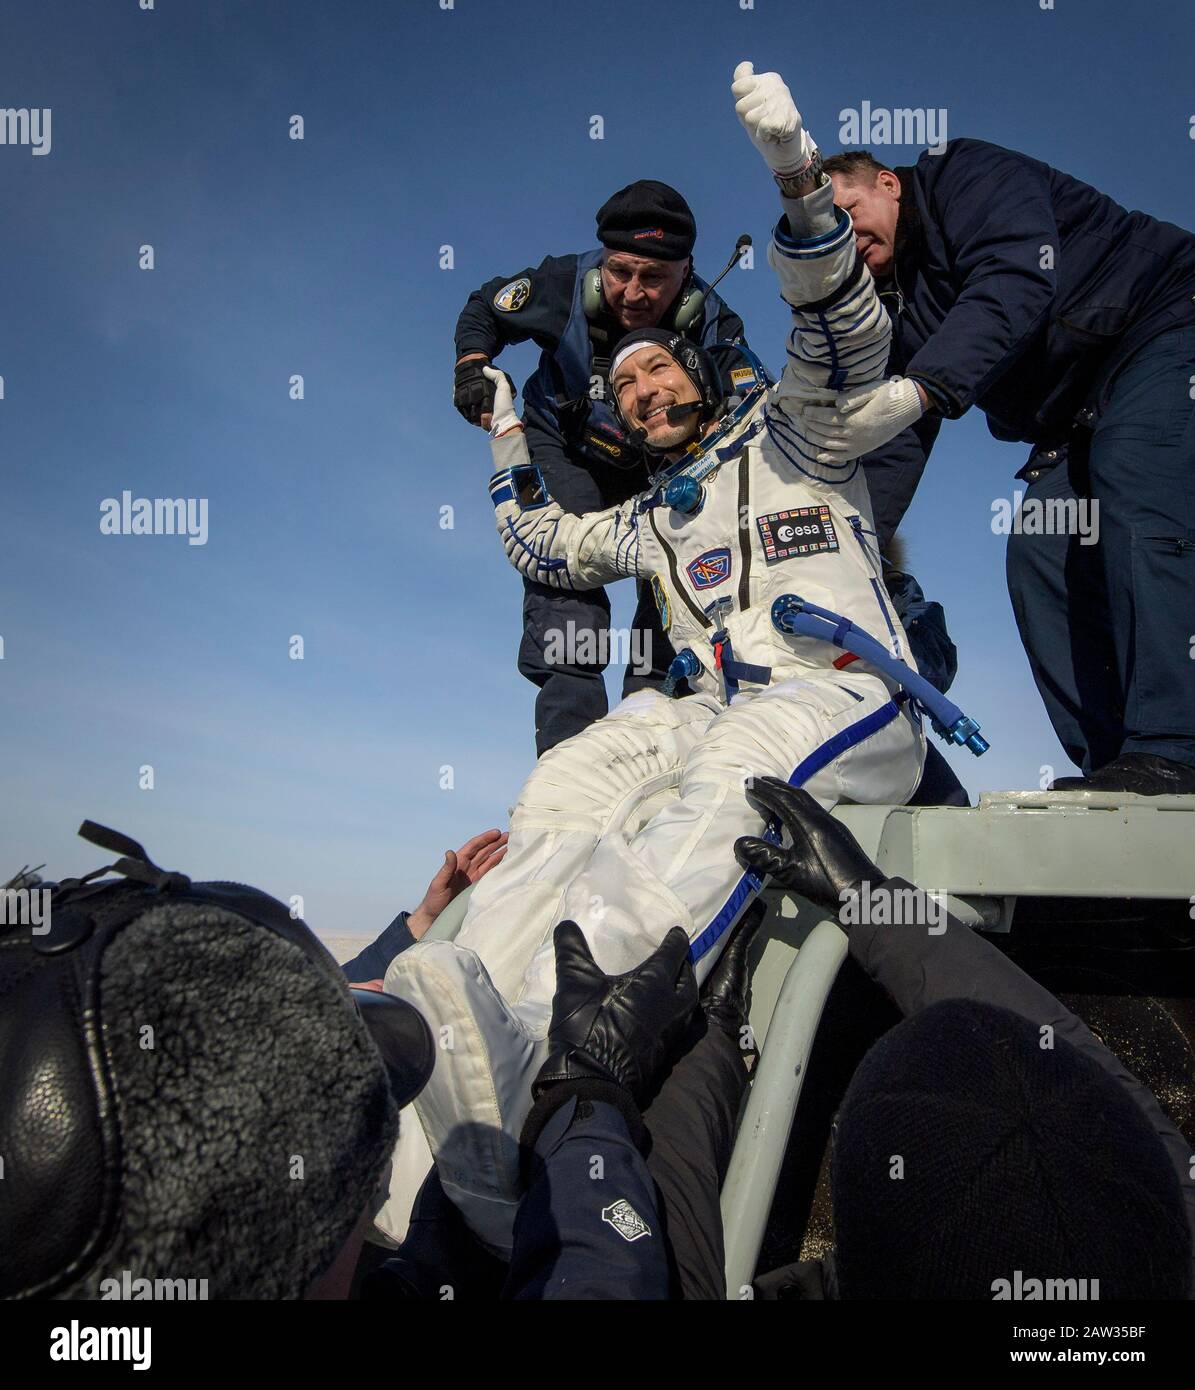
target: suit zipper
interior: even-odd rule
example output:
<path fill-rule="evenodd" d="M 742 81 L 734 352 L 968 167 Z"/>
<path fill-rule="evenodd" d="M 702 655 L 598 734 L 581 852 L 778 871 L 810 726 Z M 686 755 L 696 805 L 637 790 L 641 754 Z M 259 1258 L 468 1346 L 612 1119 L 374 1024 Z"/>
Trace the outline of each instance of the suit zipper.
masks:
<path fill-rule="evenodd" d="M 879 570 L 881 561 L 879 557 L 878 550 L 874 549 L 865 538 L 866 535 L 875 535 L 875 532 L 867 532 L 863 525 L 861 515 L 856 514 L 847 518 L 853 530 L 860 545 L 864 551 L 873 570 Z"/>
<path fill-rule="evenodd" d="M 751 532 L 748 526 L 743 525 L 743 520 L 748 511 L 750 494 L 749 475 L 749 445 L 744 451 L 739 463 L 738 509 L 737 516 L 740 544 L 740 575 L 738 587 L 739 612 L 746 612 L 750 605 L 749 592 L 749 583 L 751 560 Z"/>
<path fill-rule="evenodd" d="M 1195 543 L 1181 537 L 1165 536 L 1151 536 L 1144 538 L 1152 543 L 1171 547 L 1174 555 L 1181 557 L 1189 550 L 1195 549 Z"/>
<path fill-rule="evenodd" d="M 856 514 L 847 518 L 852 530 L 868 561 L 868 566 L 873 572 L 869 578 L 874 595 L 883 615 L 888 629 L 893 655 L 901 658 L 901 645 L 889 609 L 885 596 L 885 590 L 880 579 L 875 576 L 876 558 L 877 552 L 873 552 L 872 548 L 865 538 L 865 532 L 860 515 Z"/>
<path fill-rule="evenodd" d="M 680 579 L 675 552 L 662 536 L 656 523 L 654 509 L 647 512 L 648 521 L 667 560 L 669 571 L 675 590 L 700 626 L 704 629 L 709 629 L 711 625 L 710 620 L 695 603 Z"/>

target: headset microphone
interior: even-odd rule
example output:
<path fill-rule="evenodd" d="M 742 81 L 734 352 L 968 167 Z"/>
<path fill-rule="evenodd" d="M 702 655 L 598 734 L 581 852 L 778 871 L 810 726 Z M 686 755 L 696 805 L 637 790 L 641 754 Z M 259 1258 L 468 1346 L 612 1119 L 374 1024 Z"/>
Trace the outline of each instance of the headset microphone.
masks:
<path fill-rule="evenodd" d="M 665 412 L 668 423 L 674 425 L 679 423 L 691 414 L 702 410 L 702 405 L 700 401 L 668 407 Z M 649 437 L 647 430 L 641 427 L 628 430 L 630 441 L 634 447 L 641 449 L 647 445 Z"/>
<path fill-rule="evenodd" d="M 745 233 L 738 237 L 733 254 L 725 267 L 715 280 L 710 284 L 708 292 L 713 290 L 729 272 L 738 261 L 744 249 L 752 245 L 752 237 Z"/>
<path fill-rule="evenodd" d="M 685 334 L 700 320 L 704 310 L 706 298 L 737 263 L 743 250 L 753 243 L 750 234 L 741 234 L 737 240 L 734 252 L 724 268 L 715 280 L 704 291 L 691 284 L 682 296 L 679 307 L 673 312 L 672 327 L 678 332 Z"/>

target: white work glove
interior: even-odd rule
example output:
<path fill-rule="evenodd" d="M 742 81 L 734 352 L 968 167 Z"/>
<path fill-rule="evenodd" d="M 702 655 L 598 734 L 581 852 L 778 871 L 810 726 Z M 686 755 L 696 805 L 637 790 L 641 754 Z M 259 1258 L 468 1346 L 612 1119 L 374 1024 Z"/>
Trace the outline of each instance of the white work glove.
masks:
<path fill-rule="evenodd" d="M 736 112 L 746 132 L 776 177 L 784 177 L 798 172 L 807 166 L 816 150 L 815 145 L 803 127 L 801 117 L 783 80 L 778 73 L 772 72 L 756 75 L 750 62 L 743 61 L 735 68 L 731 94 L 736 98 Z"/>
<path fill-rule="evenodd" d="M 487 365 L 482 368 L 483 375 L 495 385 L 495 397 L 492 409 L 492 421 L 489 433 L 492 438 L 496 438 L 515 427 L 522 428 L 522 421 L 515 411 L 513 401 L 515 390 L 514 383 L 507 373 Z"/>
<path fill-rule="evenodd" d="M 870 386 L 859 387 L 839 393 L 834 407 L 806 406 L 802 411 L 803 433 L 817 448 L 816 461 L 820 463 L 841 463 L 860 456 L 882 446 L 921 417 L 925 410 L 916 384 L 912 379 L 898 377 Z"/>

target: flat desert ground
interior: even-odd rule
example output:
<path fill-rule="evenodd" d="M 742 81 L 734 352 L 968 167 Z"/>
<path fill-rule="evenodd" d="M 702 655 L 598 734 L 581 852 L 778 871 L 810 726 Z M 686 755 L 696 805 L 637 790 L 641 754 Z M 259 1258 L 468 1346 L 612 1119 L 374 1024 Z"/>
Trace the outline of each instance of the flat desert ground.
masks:
<path fill-rule="evenodd" d="M 374 940 L 376 934 L 342 934 L 321 932 L 317 934 L 339 965 L 354 957 Z"/>

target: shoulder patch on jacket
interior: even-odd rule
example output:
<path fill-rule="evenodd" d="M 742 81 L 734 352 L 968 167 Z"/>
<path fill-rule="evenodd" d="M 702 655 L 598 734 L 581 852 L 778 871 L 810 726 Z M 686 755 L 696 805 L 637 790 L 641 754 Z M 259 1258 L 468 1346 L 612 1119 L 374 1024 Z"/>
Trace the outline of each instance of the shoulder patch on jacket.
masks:
<path fill-rule="evenodd" d="M 642 1237 L 652 1235 L 651 1229 L 646 1222 L 626 1199 L 620 1199 L 601 1211 L 601 1219 L 611 1225 L 628 1243 L 632 1243 Z"/>
<path fill-rule="evenodd" d="M 524 276 L 507 284 L 494 296 L 493 305 L 497 310 L 508 313 L 517 311 L 526 305 L 531 296 L 532 285 L 529 277 Z"/>
<path fill-rule="evenodd" d="M 718 547 L 704 552 L 686 566 L 686 572 L 696 589 L 702 590 L 717 586 L 729 579 L 731 572 L 731 553 L 728 547 Z"/>
<path fill-rule="evenodd" d="M 659 574 L 653 574 L 651 578 L 651 590 L 664 632 L 668 632 L 671 625 L 671 609 L 666 590 Z"/>

